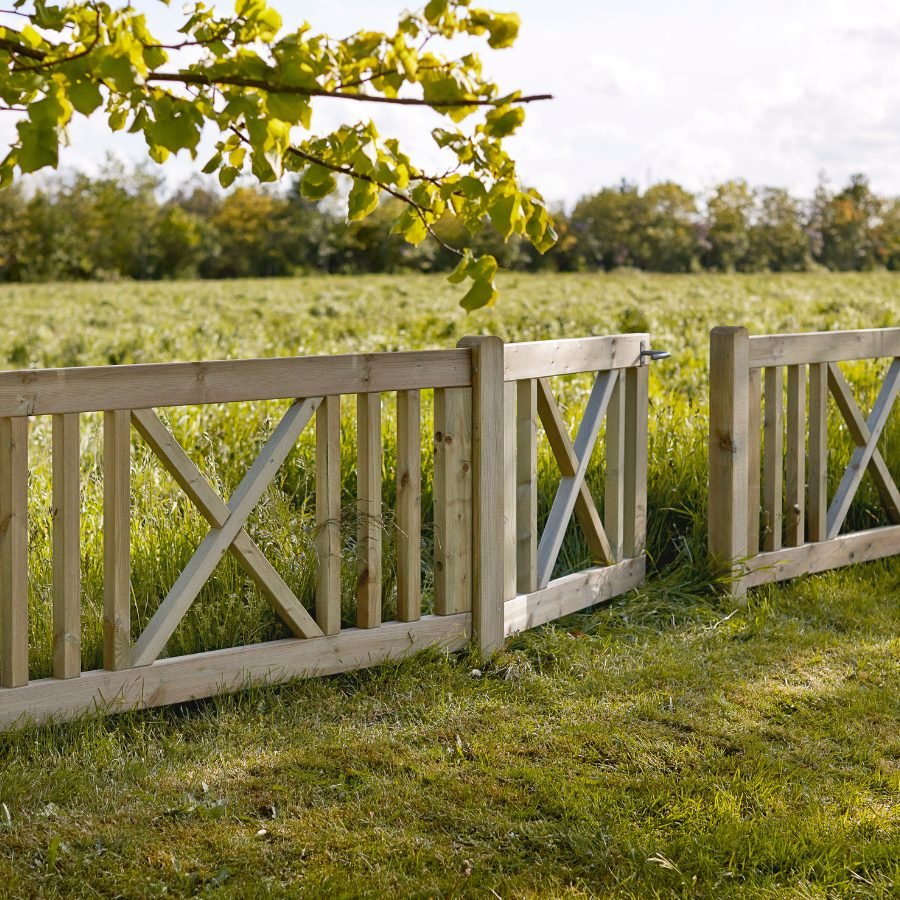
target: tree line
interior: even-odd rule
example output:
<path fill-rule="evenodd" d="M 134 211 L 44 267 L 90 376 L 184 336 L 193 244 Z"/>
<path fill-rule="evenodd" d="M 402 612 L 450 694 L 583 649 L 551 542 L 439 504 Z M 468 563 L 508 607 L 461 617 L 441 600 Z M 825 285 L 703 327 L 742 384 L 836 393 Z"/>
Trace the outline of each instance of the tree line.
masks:
<path fill-rule="evenodd" d="M 158 178 L 145 169 L 130 171 L 111 163 L 99 176 L 56 176 L 28 190 L 16 185 L 0 192 L 0 281 L 268 277 L 310 272 L 353 273 L 450 270 L 457 265 L 459 248 L 495 255 L 502 265 L 512 270 L 589 271 L 631 267 L 655 272 L 728 271 L 801 271 L 821 266 L 834 271 L 900 270 L 900 199 L 876 196 L 864 175 L 853 176 L 845 187 L 834 192 L 822 182 L 811 199 L 800 200 L 781 188 L 753 188 L 741 180 L 725 182 L 703 197 L 668 181 L 643 189 L 625 182 L 581 198 L 571 211 L 555 210 L 559 242 L 543 256 L 521 238 L 505 242 L 489 222 L 475 235 L 450 215 L 435 224 L 434 235 L 415 247 L 391 230 L 398 217 L 395 200 L 386 197 L 373 216 L 350 223 L 335 200 L 316 203 L 304 198 L 296 181 L 282 190 L 242 186 L 225 193 L 202 182 L 191 182 L 163 200 Z"/>

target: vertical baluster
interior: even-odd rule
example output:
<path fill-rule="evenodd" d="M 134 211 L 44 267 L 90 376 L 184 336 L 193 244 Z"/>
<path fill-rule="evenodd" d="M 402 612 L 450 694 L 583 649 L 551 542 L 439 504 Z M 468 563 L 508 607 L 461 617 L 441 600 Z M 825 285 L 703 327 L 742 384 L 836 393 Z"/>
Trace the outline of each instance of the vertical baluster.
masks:
<path fill-rule="evenodd" d="M 78 677 L 81 669 L 80 646 L 81 615 L 80 608 L 81 581 L 80 572 L 80 417 L 78 413 L 53 415 L 52 476 L 53 535 L 53 673 L 55 678 L 64 679 Z"/>
<path fill-rule="evenodd" d="M 397 392 L 397 427 L 398 431 L 397 454 L 397 618 L 401 621 L 417 621 L 421 615 L 421 430 L 420 393 L 416 389 Z"/>
<path fill-rule="evenodd" d="M 614 562 L 623 560 L 625 508 L 625 439 L 626 429 L 625 422 L 626 406 L 625 397 L 626 379 L 620 371 L 608 408 L 606 426 L 606 473 L 604 495 L 604 524 Z"/>
<path fill-rule="evenodd" d="M 761 457 L 761 369 L 752 367 L 749 372 L 748 439 L 748 489 L 747 554 L 752 557 L 760 551 L 760 525 Z"/>
<path fill-rule="evenodd" d="M 805 365 L 792 365 L 788 367 L 787 392 L 787 437 L 786 441 L 787 461 L 786 492 L 786 546 L 798 546 L 804 542 L 805 502 L 806 373 Z"/>
<path fill-rule="evenodd" d="M 827 511 L 828 507 L 827 488 L 827 419 L 828 363 L 810 364 L 809 377 L 809 468 L 808 539 L 815 542 L 825 540 L 827 536 Z"/>
<path fill-rule="evenodd" d="M 537 379 L 525 379 L 517 383 L 516 450 L 517 489 L 516 493 L 517 589 L 519 593 L 530 593 L 537 590 L 537 425 L 538 418 L 537 405 Z"/>
<path fill-rule="evenodd" d="M 382 565 L 382 451 L 381 428 L 381 398 L 379 393 L 357 394 L 358 442 L 357 470 L 358 474 L 358 518 L 357 579 L 357 625 L 361 628 L 375 628 L 381 624 Z"/>
<path fill-rule="evenodd" d="M 504 383 L 503 443 L 504 507 L 504 600 L 515 598 L 517 591 L 517 521 L 516 502 L 517 498 L 516 435 L 516 382 Z"/>
<path fill-rule="evenodd" d="M 122 670 L 131 665 L 130 616 L 130 412 L 126 410 L 109 411 L 104 414 L 104 622 L 104 667 L 109 670 Z"/>
<path fill-rule="evenodd" d="M 440 615 L 447 615 L 471 610 L 472 591 L 472 445 L 471 441 L 472 397 L 470 388 L 435 389 L 434 396 L 435 435 L 434 470 L 435 582 L 435 612 Z"/>
<path fill-rule="evenodd" d="M 648 441 L 648 371 L 647 365 L 625 369 L 625 463 L 623 557 L 636 558 L 643 554 L 646 544 Z"/>
<path fill-rule="evenodd" d="M 339 634 L 341 624 L 341 535 L 340 531 L 341 509 L 340 396 L 326 396 L 316 411 L 316 523 L 317 582 L 315 606 L 316 621 L 325 635 Z"/>
<path fill-rule="evenodd" d="M 504 349 L 502 341 L 495 336 L 464 337 L 457 346 L 472 348 L 472 467 L 473 472 L 472 535 L 472 641 L 482 656 L 487 656 L 502 647 L 505 631 L 504 576 L 504 522 L 503 517 L 504 495 Z"/>
<path fill-rule="evenodd" d="M 24 417 L 0 418 L 0 687 L 10 688 L 28 684 L 28 565 L 27 534 L 28 420 Z"/>
<path fill-rule="evenodd" d="M 765 371 L 764 450 L 764 473 L 763 500 L 765 529 L 763 543 L 765 551 L 772 551 L 780 549 L 782 545 L 783 447 L 783 374 L 781 366 L 769 366 Z"/>

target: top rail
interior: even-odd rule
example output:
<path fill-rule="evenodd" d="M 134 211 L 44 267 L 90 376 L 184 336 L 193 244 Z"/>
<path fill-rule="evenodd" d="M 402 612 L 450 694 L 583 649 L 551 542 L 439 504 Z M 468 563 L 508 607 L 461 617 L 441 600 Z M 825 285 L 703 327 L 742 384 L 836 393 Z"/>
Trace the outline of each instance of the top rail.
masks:
<path fill-rule="evenodd" d="M 750 336 L 750 367 L 780 366 L 830 362 L 900 356 L 900 328 Z"/>
<path fill-rule="evenodd" d="M 472 380 L 471 350 L 453 349 L 302 357 L 25 370 L 0 372 L 0 417 L 8 417 L 162 407 L 388 391 L 471 386 Z"/>
<path fill-rule="evenodd" d="M 507 344 L 505 348 L 504 367 L 504 380 L 508 381 L 636 367 L 646 364 L 640 352 L 649 348 L 649 333 L 632 334 Z"/>

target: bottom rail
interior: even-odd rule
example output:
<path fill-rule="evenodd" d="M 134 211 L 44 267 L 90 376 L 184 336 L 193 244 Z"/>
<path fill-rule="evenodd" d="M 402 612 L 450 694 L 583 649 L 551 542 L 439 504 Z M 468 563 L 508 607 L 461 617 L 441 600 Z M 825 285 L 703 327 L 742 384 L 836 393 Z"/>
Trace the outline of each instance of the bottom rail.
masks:
<path fill-rule="evenodd" d="M 749 559 L 744 564 L 748 572 L 739 580 L 748 588 L 767 583 L 785 580 L 802 575 L 817 573 L 859 562 L 865 562 L 900 554 L 900 525 L 875 528 L 839 536 L 829 540 L 763 553 Z"/>
<path fill-rule="evenodd" d="M 518 595 L 506 602 L 504 620 L 506 636 L 541 625 L 564 616 L 580 611 L 592 605 L 608 600 L 640 585 L 645 576 L 646 558 L 642 556 L 608 566 L 595 568 L 562 577 L 550 582 L 546 588 L 532 593 Z"/>
<path fill-rule="evenodd" d="M 375 629 L 349 629 L 336 636 L 307 639 L 289 639 L 164 659 L 142 668 L 119 671 L 96 670 L 70 680 L 42 679 L 18 688 L 0 689 L 0 729 L 55 720 L 70 720 L 86 713 L 110 713 L 190 701 L 239 690 L 254 684 L 283 682 L 296 678 L 321 676 L 354 670 L 401 658 L 433 646 L 455 651 L 465 646 L 471 634 L 471 614 L 463 613 L 449 616 L 430 616 L 413 623 L 392 622 Z"/>

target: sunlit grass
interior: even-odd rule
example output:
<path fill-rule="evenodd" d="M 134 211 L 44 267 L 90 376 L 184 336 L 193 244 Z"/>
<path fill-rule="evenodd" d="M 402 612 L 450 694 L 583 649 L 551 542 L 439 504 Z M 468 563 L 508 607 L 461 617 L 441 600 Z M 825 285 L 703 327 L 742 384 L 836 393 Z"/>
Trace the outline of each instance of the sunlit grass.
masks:
<path fill-rule="evenodd" d="M 499 308 L 466 318 L 443 280 L 418 277 L 314 278 L 281 282 L 5 287 L 0 292 L 15 324 L 0 332 L 0 366 L 78 365 L 452 346 L 466 332 L 491 331 L 513 341 L 648 329 L 673 358 L 654 367 L 651 378 L 649 550 L 652 576 L 646 587 L 600 610 L 515 638 L 478 678 L 470 660 L 436 654 L 370 672 L 267 689 L 166 709 L 0 736 L 0 881 L 11 896 L 144 896 L 218 893 L 224 896 L 518 896 L 891 897 L 900 889 L 900 615 L 897 565 L 888 561 L 753 591 L 747 608 L 736 609 L 711 591 L 706 565 L 706 343 L 713 324 L 747 324 L 754 333 L 893 325 L 900 308 L 897 276 L 621 276 L 506 276 Z M 132 583 L 135 631 L 142 627 L 205 534 L 206 525 L 136 436 L 133 451 Z M 307 430 L 247 527 L 303 603 L 314 598 L 314 433 Z M 286 405 L 275 402 L 166 410 L 167 422 L 216 490 L 228 498 Z M 264 640 L 285 631 L 233 559 L 226 557 L 169 644 L 169 654 Z M 102 600 L 102 437 L 98 415 L 82 422 L 83 662 L 87 669 L 100 663 Z M 32 676 L 49 673 L 51 632 L 49 421 L 37 419 L 31 443 Z M 355 445 L 352 397 L 342 408 L 342 470 L 344 619 L 353 622 Z M 385 616 L 394 611 L 394 403 L 384 397 Z M 432 601 L 431 396 L 424 393 L 423 577 L 426 610 Z M 874 398 L 883 364 L 845 367 L 865 414 Z M 865 478 L 850 526 L 884 522 L 876 493 Z M 830 479 L 833 491 L 850 451 L 849 437 L 833 415 Z M 572 378 L 555 386 L 574 431 L 587 381 Z M 559 476 L 545 442 L 539 454 L 541 508 L 546 515 Z M 560 571 L 584 564 L 588 550 L 574 527 L 561 554 Z M 881 444 L 888 467 L 898 475 L 900 428 L 892 422 Z M 603 461 L 598 449 L 588 479 L 602 497 Z"/>

